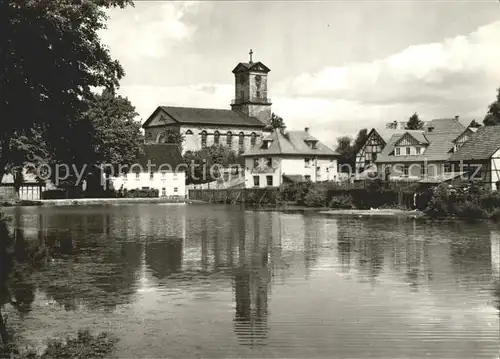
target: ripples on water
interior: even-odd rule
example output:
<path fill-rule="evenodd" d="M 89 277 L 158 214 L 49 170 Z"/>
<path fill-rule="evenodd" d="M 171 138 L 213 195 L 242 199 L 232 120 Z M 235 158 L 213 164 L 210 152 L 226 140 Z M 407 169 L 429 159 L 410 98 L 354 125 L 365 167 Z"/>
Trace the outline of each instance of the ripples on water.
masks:
<path fill-rule="evenodd" d="M 53 259 L 13 285 L 15 299 L 24 305 L 22 313 L 6 307 L 17 334 L 31 345 L 42 344 L 48 337 L 68 335 L 83 327 L 114 332 L 121 339 L 117 354 L 122 357 L 220 358 L 224 357 L 379 358 L 495 358 L 499 355 L 500 230 L 484 224 L 430 223 L 393 219 L 330 218 L 326 216 L 246 211 L 236 206 L 158 205 L 129 205 L 55 208 L 18 208 L 10 210 L 16 255 L 45 249 Z"/>

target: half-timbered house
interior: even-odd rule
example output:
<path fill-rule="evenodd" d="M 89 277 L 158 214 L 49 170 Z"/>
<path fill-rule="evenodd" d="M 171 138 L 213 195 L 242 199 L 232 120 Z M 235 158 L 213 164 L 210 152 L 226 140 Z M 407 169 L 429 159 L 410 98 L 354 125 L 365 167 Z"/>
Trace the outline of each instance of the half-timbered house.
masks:
<path fill-rule="evenodd" d="M 470 180 L 482 183 L 487 185 L 493 190 L 498 190 L 497 184 L 500 180 L 500 126 L 488 126 L 484 127 L 479 127 L 459 149 L 449 158 L 448 166 L 452 172 L 464 172 L 464 180 Z"/>

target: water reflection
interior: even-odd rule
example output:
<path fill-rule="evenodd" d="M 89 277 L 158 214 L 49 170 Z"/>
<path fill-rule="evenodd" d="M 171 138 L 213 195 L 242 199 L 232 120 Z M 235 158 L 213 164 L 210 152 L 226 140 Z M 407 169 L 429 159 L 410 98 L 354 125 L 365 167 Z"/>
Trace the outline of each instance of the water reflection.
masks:
<path fill-rule="evenodd" d="M 265 231 L 266 226 L 262 225 L 263 217 L 262 213 L 246 213 L 245 220 L 251 223 L 251 226 L 241 226 L 241 230 L 238 245 L 238 258 L 239 266 L 235 268 L 233 277 L 235 301 L 236 302 L 234 323 L 235 331 L 242 345 L 264 345 L 267 337 L 268 327 L 267 321 L 268 311 L 268 292 L 270 284 L 270 274 L 268 264 L 269 248 L 272 244 L 272 235 Z M 252 231 L 242 230 L 249 227 L 255 230 Z"/>
<path fill-rule="evenodd" d="M 44 301 L 53 302 L 77 324 L 84 318 L 92 318 L 92 325 L 103 326 L 115 320 L 114 330 L 125 339 L 119 356 L 132 357 L 139 352 L 151 357 L 159 357 L 174 350 L 180 357 L 212 356 L 217 357 L 253 356 L 246 350 L 256 350 L 257 356 L 304 357 L 422 357 L 429 353 L 435 357 L 479 357 L 482 352 L 490 354 L 497 343 L 500 311 L 499 245 L 500 231 L 485 224 L 429 223 L 392 219 L 329 218 L 324 216 L 245 211 L 235 207 L 213 206 L 118 206 L 114 207 L 13 210 L 11 251 L 4 251 L 3 256 L 25 264 L 23 271 L 12 272 L 9 281 L 0 278 L 0 295 L 12 297 L 28 334 L 42 317 L 46 328 L 61 320 L 64 328 L 70 324 L 43 311 Z M 185 341 L 166 334 L 164 328 L 178 328 Z M 204 350 L 193 353 L 194 343 Z M 213 329 L 201 333 L 204 325 Z"/>

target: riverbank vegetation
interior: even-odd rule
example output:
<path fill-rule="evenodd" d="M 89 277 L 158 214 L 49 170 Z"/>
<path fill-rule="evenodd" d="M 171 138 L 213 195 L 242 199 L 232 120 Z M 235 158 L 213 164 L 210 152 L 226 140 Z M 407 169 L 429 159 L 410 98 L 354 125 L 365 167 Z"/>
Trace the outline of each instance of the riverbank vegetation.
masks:
<path fill-rule="evenodd" d="M 465 191 L 458 190 L 445 184 L 443 184 L 435 188 L 428 204 L 424 211 L 426 215 L 432 218 L 444 218 L 448 217 L 472 220 L 489 219 L 496 221 L 500 221 L 500 194 L 497 190 L 493 192 L 481 186 L 472 186 Z"/>

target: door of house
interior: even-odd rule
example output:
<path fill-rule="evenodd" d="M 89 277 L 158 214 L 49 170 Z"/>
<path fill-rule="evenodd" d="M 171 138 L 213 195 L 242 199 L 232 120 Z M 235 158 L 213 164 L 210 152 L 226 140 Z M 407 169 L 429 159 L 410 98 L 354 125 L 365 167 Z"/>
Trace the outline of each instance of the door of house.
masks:
<path fill-rule="evenodd" d="M 164 197 L 166 196 L 166 188 L 162 188 L 161 192 L 161 196 Z"/>

